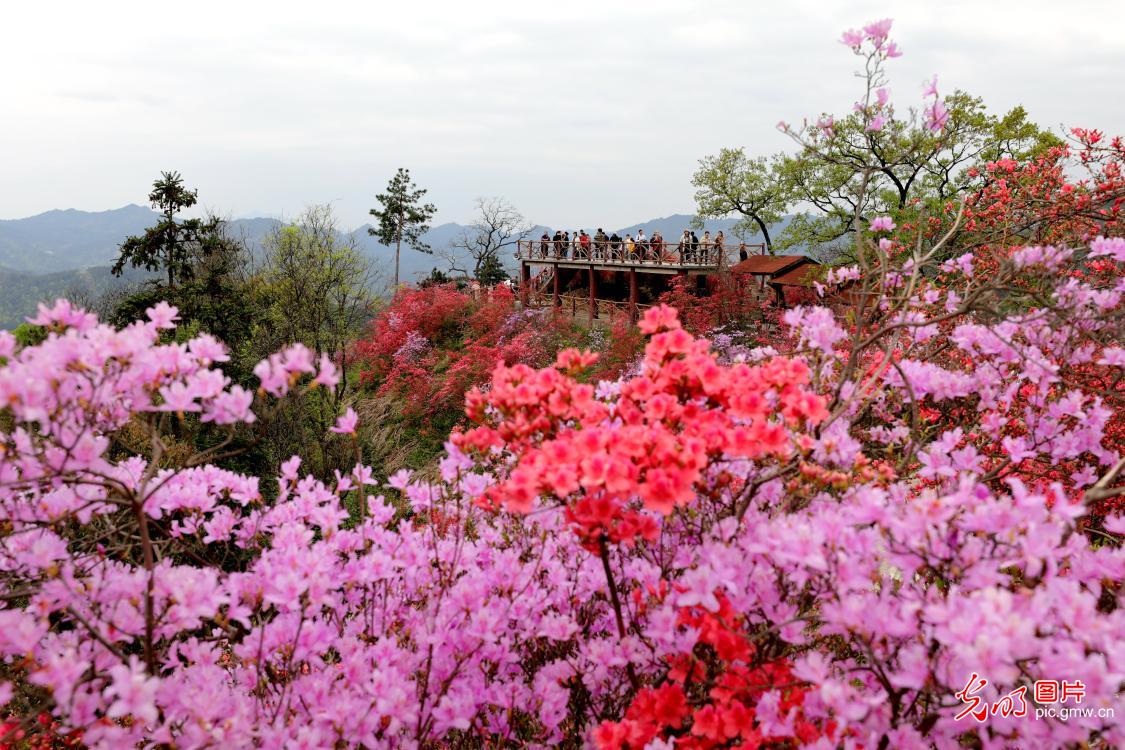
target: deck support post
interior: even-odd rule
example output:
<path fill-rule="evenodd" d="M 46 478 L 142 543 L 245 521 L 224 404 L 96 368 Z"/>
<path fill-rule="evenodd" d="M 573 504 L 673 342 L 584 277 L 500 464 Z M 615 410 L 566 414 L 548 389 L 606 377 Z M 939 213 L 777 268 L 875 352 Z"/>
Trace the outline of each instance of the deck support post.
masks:
<path fill-rule="evenodd" d="M 629 310 L 630 322 L 635 323 L 638 318 L 637 312 L 638 298 L 638 290 L 637 273 L 635 267 L 629 268 Z"/>
<path fill-rule="evenodd" d="M 589 267 L 589 321 L 592 328 L 597 315 L 596 292 L 596 273 L 592 265 Z"/>
<path fill-rule="evenodd" d="M 530 266 L 527 262 L 521 261 L 520 266 L 520 296 L 521 306 L 525 308 L 529 305 L 530 281 Z"/>
<path fill-rule="evenodd" d="M 559 277 L 561 269 L 557 264 L 554 268 L 553 283 L 553 308 L 557 308 L 561 306 L 560 293 L 560 279 Z"/>

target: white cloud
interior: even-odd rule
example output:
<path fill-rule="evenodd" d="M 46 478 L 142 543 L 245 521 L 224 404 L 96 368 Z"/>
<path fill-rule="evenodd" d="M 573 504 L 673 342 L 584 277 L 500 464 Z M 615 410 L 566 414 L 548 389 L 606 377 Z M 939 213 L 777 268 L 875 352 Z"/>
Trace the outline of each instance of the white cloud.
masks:
<path fill-rule="evenodd" d="M 964 87 L 998 110 L 1022 103 L 1042 125 L 1087 125 L 1125 132 L 1125 101 L 1114 95 L 1125 58 L 1118 31 L 1125 25 L 1125 3 L 1076 1 L 1066 4 L 1012 0 L 878 3 L 793 0 L 784 3 L 575 0 L 555 4 L 520 2 L 227 2 L 165 8 L 148 2 L 48 4 L 20 3 L 5 9 L 8 42 L 0 51 L 5 78 L 0 216 L 15 217 L 57 207 L 104 209 L 142 200 L 159 169 L 179 168 L 208 204 L 238 216 L 256 210 L 293 214 L 305 203 L 334 200 L 345 222 L 361 224 L 374 195 L 398 165 L 409 166 L 440 208 L 440 220 L 465 220 L 475 195 L 505 195 L 537 222 L 618 225 L 692 208 L 690 176 L 698 158 L 730 144 L 765 153 L 786 146 L 774 123 L 847 108 L 854 97 L 853 60 L 836 41 L 842 29 L 890 14 L 896 18 L 895 35 L 907 53 L 891 70 L 896 101 L 913 103 L 925 78 L 938 71 L 944 88 Z"/>

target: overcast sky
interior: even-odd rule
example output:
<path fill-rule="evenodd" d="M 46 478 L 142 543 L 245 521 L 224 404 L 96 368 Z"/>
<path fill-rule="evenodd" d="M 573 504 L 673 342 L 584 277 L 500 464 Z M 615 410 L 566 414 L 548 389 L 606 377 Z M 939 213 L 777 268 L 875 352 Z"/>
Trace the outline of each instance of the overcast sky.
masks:
<path fill-rule="evenodd" d="M 41 2 L 5 3 L 0 61 L 0 218 L 16 218 L 55 208 L 102 210 L 145 201 L 148 186 L 161 169 L 179 169 L 207 206 L 233 216 L 291 216 L 310 203 L 333 202 L 344 226 L 359 226 L 395 167 L 408 166 L 439 209 L 437 222 L 469 220 L 474 196 L 504 195 L 534 222 L 572 227 L 617 226 L 693 209 L 690 178 L 698 159 L 727 145 L 765 154 L 787 146 L 775 123 L 828 111 L 845 112 L 856 97 L 855 58 L 837 41 L 841 30 L 889 15 L 905 56 L 891 63 L 892 93 L 900 107 L 919 101 L 922 81 L 937 72 L 944 90 L 964 87 L 998 111 L 1022 103 L 1039 123 L 1054 127 L 1080 125 L 1124 133 L 1125 2 L 1008 0 L 859 2 L 826 0 L 697 2 L 654 0 L 456 1 L 268 2 Z"/>

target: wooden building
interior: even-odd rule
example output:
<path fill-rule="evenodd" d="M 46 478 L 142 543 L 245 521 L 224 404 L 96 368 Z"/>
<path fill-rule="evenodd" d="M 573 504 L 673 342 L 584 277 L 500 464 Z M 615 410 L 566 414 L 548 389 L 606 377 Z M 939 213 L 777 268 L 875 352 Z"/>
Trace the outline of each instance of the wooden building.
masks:
<path fill-rule="evenodd" d="M 520 300 L 525 307 L 558 307 L 576 315 L 584 314 L 591 322 L 616 310 L 626 311 L 633 320 L 671 286 L 671 281 L 677 277 L 686 278 L 702 292 L 706 291 L 708 277 L 727 272 L 747 277 L 752 282 L 747 292 L 756 296 L 778 277 L 815 262 L 803 256 L 772 256 L 761 254 L 765 245 L 746 246 L 753 254 L 747 260 L 738 262 L 740 246 L 734 244 L 702 246 L 681 252 L 677 245 L 665 242 L 659 249 L 650 244 L 627 253 L 624 245 L 592 242 L 586 249 L 547 240 L 522 240 L 517 243 L 517 256 L 520 266 Z M 785 296 L 778 294 L 779 304 Z"/>

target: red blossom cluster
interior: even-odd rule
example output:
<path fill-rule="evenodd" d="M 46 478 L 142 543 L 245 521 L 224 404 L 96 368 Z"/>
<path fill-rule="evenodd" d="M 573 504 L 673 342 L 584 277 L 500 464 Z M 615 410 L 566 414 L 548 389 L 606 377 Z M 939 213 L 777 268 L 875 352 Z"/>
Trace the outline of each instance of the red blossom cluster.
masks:
<path fill-rule="evenodd" d="M 658 740 L 660 746 L 699 750 L 732 747 L 756 748 L 788 745 L 790 737 L 810 745 L 823 735 L 834 735 L 834 722 L 828 721 L 824 731 L 802 713 L 806 685 L 793 674 L 789 662 L 784 659 L 766 660 L 753 666 L 756 649 L 745 633 L 746 624 L 726 597 L 717 591 L 717 607 L 713 612 L 703 607 L 685 607 L 679 612 L 678 623 L 697 633 L 690 650 L 667 657 L 669 667 L 664 684 L 639 690 L 621 721 L 605 721 L 594 730 L 594 741 L 599 750 L 639 750 Z M 782 716 L 791 725 L 782 736 L 770 736 L 770 726 Z"/>
<path fill-rule="evenodd" d="M 453 439 L 458 446 L 484 456 L 500 446 L 513 451 L 518 463 L 507 478 L 490 489 L 486 501 L 515 512 L 527 513 L 542 495 L 568 505 L 568 519 L 584 542 L 596 548 L 603 536 L 614 542 L 656 537 L 657 525 L 644 517 L 642 510 L 666 515 L 694 500 L 705 471 L 722 460 L 784 458 L 795 452 L 790 428 L 811 427 L 826 418 L 825 398 L 808 390 L 809 370 L 803 361 L 778 357 L 761 364 L 720 367 L 706 339 L 697 339 L 681 327 L 675 309 L 664 306 L 649 309 L 639 327 L 650 336 L 640 374 L 621 383 L 619 397 L 611 404 L 596 398 L 594 388 L 574 377 L 597 360 L 597 354 L 567 350 L 560 354 L 554 369 L 535 370 L 523 365 L 497 367 L 490 392 L 472 391 L 467 398 L 468 414 L 478 425 Z"/>

